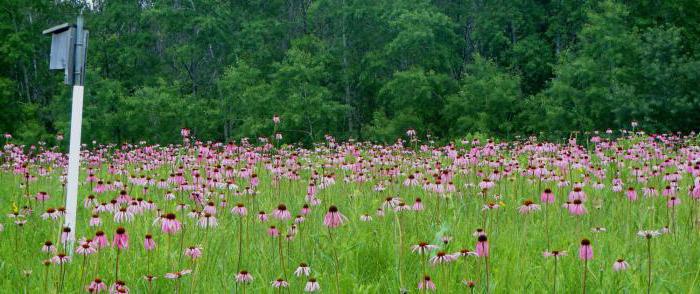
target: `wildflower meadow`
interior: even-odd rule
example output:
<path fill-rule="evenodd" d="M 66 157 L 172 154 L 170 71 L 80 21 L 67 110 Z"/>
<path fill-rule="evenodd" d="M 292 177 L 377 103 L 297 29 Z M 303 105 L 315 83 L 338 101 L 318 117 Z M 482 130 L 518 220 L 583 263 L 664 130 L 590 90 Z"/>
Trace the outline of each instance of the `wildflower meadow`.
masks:
<path fill-rule="evenodd" d="M 12 135 L 6 134 L 0 161 L 0 292 L 7 293 L 563 293 L 698 293 L 700 289 L 700 211 L 700 150 L 696 135 L 664 134 L 649 135 L 637 130 L 610 131 L 575 137 L 559 143 L 543 142 L 534 137 L 507 141 L 471 138 L 438 145 L 410 130 L 392 145 L 336 140 L 331 136 L 310 148 L 280 143 L 281 135 L 221 143 L 200 141 L 187 129 L 181 129 L 182 143 L 170 145 L 89 143 L 82 148 L 76 232 L 64 227 L 67 155 L 59 147 L 42 144 L 27 146 L 14 144 Z"/>

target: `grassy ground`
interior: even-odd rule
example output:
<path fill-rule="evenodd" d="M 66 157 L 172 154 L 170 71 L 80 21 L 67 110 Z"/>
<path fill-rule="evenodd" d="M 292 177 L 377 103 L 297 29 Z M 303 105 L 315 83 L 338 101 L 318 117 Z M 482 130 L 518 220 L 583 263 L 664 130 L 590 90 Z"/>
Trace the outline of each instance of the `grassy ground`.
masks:
<path fill-rule="evenodd" d="M 190 191 L 175 192 L 176 200 L 165 200 L 166 191 L 175 191 L 175 184 L 167 188 L 129 184 L 124 188 L 132 198 L 151 199 L 159 209 L 135 214 L 133 221 L 115 224 L 113 212 L 98 213 L 103 224 L 95 228 L 87 225 L 93 210 L 82 203 L 88 194 L 94 194 L 101 203 L 117 197 L 119 190 L 97 193 L 90 191 L 96 184 L 85 181 L 88 165 L 82 166 L 76 238 L 92 238 L 98 230 L 104 231 L 111 242 L 118 226 L 124 227 L 129 237 L 129 248 L 119 250 L 119 278 L 134 293 L 246 293 L 301 293 L 310 277 L 297 277 L 293 273 L 302 261 L 308 265 L 324 293 L 381 293 L 396 293 L 403 287 L 410 293 L 419 293 L 417 285 L 427 273 L 440 293 L 462 293 L 471 291 L 462 281 L 475 281 L 474 293 L 552 293 L 555 281 L 558 294 L 582 292 L 584 271 L 588 293 L 637 293 L 647 291 L 649 269 L 647 240 L 636 235 L 639 230 L 658 230 L 670 225 L 671 232 L 651 239 L 652 273 L 651 293 L 698 293 L 700 272 L 699 232 L 693 221 L 698 204 L 687 194 L 694 177 L 681 169 L 677 195 L 682 202 L 671 211 L 661 191 L 668 182 L 662 176 L 678 169 L 672 164 L 657 175 L 651 175 L 646 183 L 639 183 L 632 174 L 634 167 L 655 166 L 670 157 L 680 165 L 690 162 L 692 151 L 661 148 L 662 156 L 655 159 L 621 159 L 621 166 L 605 163 L 591 151 L 589 164 L 582 155 L 566 155 L 577 148 L 559 145 L 554 152 L 529 153 L 516 147 L 498 151 L 498 156 L 480 156 L 477 164 L 458 165 L 443 153 L 400 151 L 386 147 L 359 147 L 365 160 L 361 170 L 367 181 L 356 180 L 359 174 L 330 159 L 344 158 L 347 163 L 355 163 L 358 158 L 337 151 L 298 151 L 297 166 L 290 164 L 291 151 L 279 152 L 285 167 L 298 172 L 299 180 L 285 178 L 273 185 L 273 174 L 265 165 L 270 153 L 260 150 L 261 159 L 251 165 L 260 180 L 254 194 L 243 194 L 251 179 L 243 176 L 221 178 L 235 180 L 238 190 L 198 186 L 198 190 L 217 206 L 218 227 L 206 229 L 197 226 L 198 219 L 188 216 L 192 209 L 201 211 L 202 207 L 189 199 Z M 80 292 L 98 276 L 109 286 L 116 280 L 117 248 L 107 246 L 88 256 L 76 254 L 64 265 L 42 263 L 57 254 L 40 251 L 45 241 L 52 240 L 59 253 L 68 250 L 58 241 L 63 220 L 42 220 L 41 215 L 47 208 L 64 206 L 59 164 L 35 161 L 28 164 L 30 174 L 36 177 L 25 187 L 23 175 L 14 173 L 8 151 L 2 159 L 5 164 L 0 177 L 0 222 L 5 227 L 0 236 L 0 291 L 6 293 Z M 141 148 L 128 151 L 134 158 L 121 168 L 136 177 L 167 178 L 176 166 L 183 165 L 188 182 L 192 182 L 192 169 L 213 172 L 214 165 L 227 165 L 223 151 L 216 151 L 211 162 L 196 160 L 196 149 L 165 149 L 156 155 L 144 155 Z M 319 205 L 312 207 L 291 240 L 284 238 L 305 202 L 312 170 L 321 175 L 334 175 L 336 183 L 318 191 Z M 434 266 L 427 261 L 440 250 L 452 254 L 464 249 L 475 250 L 477 239 L 472 233 L 482 227 L 487 233 L 490 250 L 487 286 L 486 257 L 469 256 Z M 433 183 L 433 174 L 445 170 L 452 172 L 456 192 L 434 193 L 420 186 L 407 187 L 402 184 L 408 174 L 419 171 Z M 563 206 L 575 182 L 584 182 L 586 214 L 573 217 Z M 389 197 L 399 197 L 409 206 L 420 196 L 426 210 L 396 212 L 388 206 L 383 217 L 375 213 Z M 532 157 L 570 184 L 559 188 L 559 180 L 522 175 Z M 478 187 L 483 178 L 508 168 L 508 164 L 488 165 L 500 156 L 511 163 L 513 174 L 497 181 L 495 187 L 483 193 Z M 181 232 L 168 236 L 153 222 L 161 213 L 173 212 L 183 224 Z M 130 182 L 129 175 L 113 175 L 108 170 L 110 156 L 98 155 L 106 161 L 92 167 L 98 180 Z M 339 228 L 328 229 L 322 221 L 331 204 L 349 219 Z M 595 257 L 584 265 L 577 254 L 582 238 L 591 239 Z M 19 226 L 7 215 L 30 204 L 34 212 L 25 216 L 26 224 Z M 410 249 L 421 241 L 441 246 L 429 255 L 419 256 Z M 291 211 L 292 220 L 276 220 L 271 213 L 282 202 Z M 541 205 L 541 210 L 526 215 L 517 210 L 527 198 Z M 182 253 L 190 246 L 202 246 L 203 257 L 193 261 Z M 540 204 L 540 192 L 550 187 L 556 197 L 556 204 Z M 234 283 L 235 274 L 246 269 L 255 279 L 247 285 Z M 555 259 L 543 257 L 543 251 L 566 250 L 569 255 L 559 258 L 554 276 Z M 568 157 L 585 164 L 555 167 L 556 157 Z M 233 215 L 230 209 L 241 202 L 249 209 L 246 218 Z M 607 173 L 599 190 L 592 186 L 599 180 L 590 174 L 599 167 Z M 144 235 L 152 234 L 157 246 L 152 252 L 143 249 Z M 613 263 L 622 257 L 631 266 L 625 271 L 613 272 Z M 619 170 L 624 192 L 611 191 L 614 175 Z M 281 291 L 270 284 L 279 277 L 288 280 L 289 288 Z M 165 274 L 190 269 L 191 273 L 175 280 L 165 278 Z M 643 197 L 643 187 L 656 186 L 660 196 Z M 634 186 L 640 199 L 628 202 L 624 191 Z M 49 193 L 50 199 L 42 203 L 32 199 L 40 190 Z M 268 230 L 272 224 L 281 230 L 282 238 L 269 237 Z M 629 150 L 637 140 L 625 140 L 616 144 Z M 387 170 L 395 166 L 402 172 L 397 177 L 388 176 Z M 268 213 L 269 221 L 259 222 L 257 215 L 260 210 Z M 246 167 L 245 160 L 231 164 L 237 170 Z M 487 203 L 498 204 L 498 209 L 482 210 Z M 472 146 L 458 147 L 459 154 L 468 153 Z M 44 176 L 38 175 L 41 166 L 51 170 Z M 176 210 L 177 203 L 187 204 L 187 210 Z M 360 221 L 362 214 L 371 215 L 372 221 Z M 157 278 L 150 283 L 143 277 L 150 274 Z M 242 158 L 241 152 L 229 155 L 230 159 Z M 380 181 L 387 189 L 374 191 Z M 605 232 L 593 232 L 596 227 L 605 228 Z M 640 148 L 654 148 L 638 142 Z M 227 207 L 219 207 L 225 199 Z"/>

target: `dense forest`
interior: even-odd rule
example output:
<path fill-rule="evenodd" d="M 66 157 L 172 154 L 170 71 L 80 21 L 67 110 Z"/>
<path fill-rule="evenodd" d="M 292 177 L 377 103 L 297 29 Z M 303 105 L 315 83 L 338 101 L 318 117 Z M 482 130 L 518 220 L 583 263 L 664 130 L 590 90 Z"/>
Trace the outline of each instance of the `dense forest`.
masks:
<path fill-rule="evenodd" d="M 657 0 L 624 1 L 536 0 L 493 1 L 485 0 L 167 0 L 76 1 L 0 0 L 0 132 L 11 133 L 19 142 L 54 141 L 57 133 L 68 133 L 71 88 L 63 84 L 63 73 L 48 70 L 50 38 L 40 32 L 62 22 L 73 22 L 82 9 L 90 33 L 83 133 L 83 141 L 113 142 L 140 141 L 167 143 L 179 140 L 179 128 L 188 126 L 199 139 L 225 140 L 282 134 L 285 142 L 314 142 L 329 134 L 341 139 L 393 141 L 411 127 L 422 137 L 445 139 L 478 133 L 501 137 L 537 134 L 547 137 L 566 137 L 572 132 L 626 128 L 634 121 L 651 132 L 695 130 L 700 119 L 700 0 L 661 1 Z M 283 121 L 276 127 L 271 119 L 276 113 Z"/>

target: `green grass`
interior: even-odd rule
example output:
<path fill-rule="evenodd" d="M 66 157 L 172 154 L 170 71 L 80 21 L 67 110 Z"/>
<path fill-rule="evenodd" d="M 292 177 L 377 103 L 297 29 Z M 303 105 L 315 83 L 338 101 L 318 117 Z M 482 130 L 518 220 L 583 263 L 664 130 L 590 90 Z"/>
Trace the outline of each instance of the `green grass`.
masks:
<path fill-rule="evenodd" d="M 643 198 L 640 185 L 628 177 L 629 169 L 623 170 L 623 181 L 637 188 L 640 195 L 637 202 L 629 203 L 622 194 L 609 190 L 613 167 L 608 167 L 604 190 L 584 189 L 590 199 L 585 203 L 589 213 L 579 217 L 570 216 L 561 206 L 571 188 L 556 189 L 555 183 L 539 184 L 521 176 L 502 181 L 486 197 L 493 202 L 493 194 L 502 194 L 502 207 L 494 211 L 482 212 L 484 200 L 479 192 L 464 185 L 481 180 L 472 174 L 455 176 L 458 191 L 441 198 L 420 188 L 391 185 L 383 192 L 372 191 L 377 179 L 364 183 L 343 183 L 343 176 L 350 172 L 335 168 L 325 171 L 337 174 L 337 184 L 318 192 L 322 204 L 313 208 L 293 241 L 282 241 L 286 276 L 290 284 L 289 293 L 301 293 L 307 279 L 295 277 L 292 273 L 300 262 L 308 262 L 324 293 L 335 293 L 334 249 L 338 255 L 341 293 L 397 293 L 401 286 L 416 294 L 424 257 L 411 253 L 410 247 L 421 240 L 437 244 L 442 233 L 453 239 L 441 249 L 453 253 L 462 248 L 474 249 L 476 240 L 472 233 L 476 228 L 485 228 L 488 233 L 491 250 L 490 293 L 551 293 L 553 280 L 553 260 L 542 258 L 545 250 L 567 250 L 569 255 L 559 259 L 557 293 L 576 293 L 581 291 L 583 264 L 578 258 L 578 248 L 581 238 L 591 239 L 596 257 L 588 263 L 588 293 L 638 293 L 646 291 L 647 257 L 645 240 L 635 234 L 640 229 L 659 229 L 669 223 L 665 197 Z M 218 209 L 219 227 L 206 231 L 195 226 L 194 220 L 178 212 L 178 220 L 185 222 L 183 231 L 173 236 L 164 235 L 158 226 L 152 226 L 156 211 L 137 215 L 132 223 L 123 224 L 130 238 L 128 249 L 121 251 L 120 277 L 134 293 L 146 293 L 149 289 L 143 276 L 148 274 L 148 256 L 143 248 L 144 234 L 153 233 L 158 248 L 150 255 L 150 273 L 157 277 L 152 286 L 152 293 L 174 293 L 179 282 L 165 279 L 164 273 L 193 268 L 194 273 L 181 278 L 179 288 L 181 293 L 222 293 L 243 290 L 233 282 L 238 269 L 238 222 L 243 221 L 242 267 L 253 274 L 255 281 L 246 287 L 247 293 L 275 293 L 270 281 L 285 275 L 280 265 L 279 242 L 265 234 L 269 225 L 274 224 L 286 232 L 291 223 L 271 220 L 261 224 L 256 217 L 258 209 L 269 213 L 280 203 L 285 203 L 294 216 L 304 203 L 310 171 L 302 168 L 299 181 L 282 180 L 281 187 L 273 187 L 270 174 L 260 162 L 255 168 L 262 181 L 255 196 L 237 196 L 226 190 L 216 190 L 212 196 L 224 195 L 230 206 Z M 56 292 L 60 278 L 58 265 L 43 266 L 42 261 L 51 257 L 40 251 L 43 241 L 50 240 L 57 244 L 61 222 L 42 220 L 39 215 L 48 207 L 63 206 L 62 188 L 58 181 L 58 170 L 29 184 L 29 195 L 45 190 L 53 197 L 46 203 L 29 202 L 35 210 L 23 227 L 16 226 L 6 215 L 27 203 L 19 176 L 4 171 L 0 176 L 0 222 L 5 226 L 0 238 L 0 291 L 4 293 L 31 293 Z M 690 219 L 694 204 L 685 191 L 693 179 L 686 173 L 680 185 L 682 204 L 676 208 L 677 228 L 673 233 L 652 239 L 653 269 L 652 293 L 698 293 L 700 273 L 699 232 Z M 100 276 L 108 285 L 114 282 L 116 249 L 106 248 L 88 257 L 82 278 L 84 257 L 74 254 L 72 261 L 65 266 L 64 293 L 80 292 L 90 280 Z M 484 259 L 468 256 L 450 264 L 426 268 L 441 293 L 463 293 L 469 290 L 460 282 L 465 279 L 476 281 L 475 293 L 485 292 Z M 410 205 L 416 197 L 422 198 L 427 210 L 422 212 L 403 212 L 397 217 L 388 209 L 384 217 L 375 216 L 375 211 L 388 196 L 400 196 Z M 531 215 L 520 215 L 516 209 L 524 199 L 539 201 L 539 192 L 546 187 L 553 187 L 558 203 Z M 77 237 L 93 236 L 97 229 L 88 226 L 90 211 L 82 207 L 82 201 L 89 192 L 89 184 L 83 182 L 80 188 Z M 350 219 L 346 224 L 332 231 L 334 242 L 329 241 L 329 231 L 321 222 L 328 206 L 333 204 Z M 163 200 L 164 190 L 153 187 L 143 196 L 139 187 L 132 187 L 130 195 L 154 200 L 164 212 L 174 212 L 174 203 Z M 203 257 L 194 263 L 182 255 L 181 243 L 185 247 L 197 244 L 203 246 Z M 105 231 L 111 240 L 117 225 L 110 214 L 102 213 L 103 225 L 99 229 Z M 166 165 L 154 171 L 140 172 L 129 166 L 135 174 L 161 178 L 170 174 L 170 166 Z M 241 219 L 232 215 L 230 210 L 236 202 L 244 202 L 250 212 L 247 218 Z M 628 271 L 614 272 L 611 265 L 618 258 L 624 258 L 632 266 Z M 114 179 L 104 167 L 97 172 L 99 178 Z M 102 202 L 115 197 L 117 192 L 109 192 L 98 196 Z M 362 222 L 358 219 L 365 212 L 373 216 L 373 222 Z M 400 223 L 403 247 L 399 248 L 397 219 Z M 582 171 L 574 171 L 572 181 L 582 180 Z M 606 227 L 607 232 L 593 233 L 591 227 Z M 660 177 L 649 180 L 657 187 L 662 186 Z M 416 170 L 403 162 L 402 171 Z M 241 188 L 246 185 L 246 180 L 236 179 Z M 28 270 L 32 272 L 27 277 L 21 273 Z M 602 203 L 600 208 L 593 207 L 596 202 Z M 84 166 L 81 175 L 87 174 Z"/>

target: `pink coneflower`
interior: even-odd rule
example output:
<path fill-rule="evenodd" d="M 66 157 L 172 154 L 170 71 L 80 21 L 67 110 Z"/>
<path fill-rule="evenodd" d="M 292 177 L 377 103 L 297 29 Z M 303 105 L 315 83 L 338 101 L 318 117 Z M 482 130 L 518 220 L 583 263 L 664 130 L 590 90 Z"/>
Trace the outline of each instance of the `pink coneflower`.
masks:
<path fill-rule="evenodd" d="M 582 215 L 586 213 L 587 211 L 585 207 L 583 205 L 582 200 L 578 199 L 574 199 L 573 202 L 568 205 L 568 210 L 570 214 L 575 215 Z"/>
<path fill-rule="evenodd" d="M 479 184 L 479 188 L 482 190 L 488 190 L 494 187 L 495 185 L 495 183 L 489 179 L 488 178 L 484 178 Z"/>
<path fill-rule="evenodd" d="M 93 214 L 90 219 L 89 222 L 89 226 L 92 227 L 96 227 L 101 225 L 102 223 L 102 222 L 98 214 Z"/>
<path fill-rule="evenodd" d="M 270 226 L 267 231 L 268 235 L 274 238 L 279 236 L 279 230 L 273 225 L 274 226 Z"/>
<path fill-rule="evenodd" d="M 305 286 L 304 291 L 307 292 L 311 293 L 312 292 L 316 292 L 320 291 L 320 286 L 316 279 L 314 278 L 309 278 Z"/>
<path fill-rule="evenodd" d="M 412 246 L 411 249 L 413 253 L 416 253 L 420 255 L 424 255 L 429 253 L 434 250 L 439 249 L 439 246 L 435 245 L 429 244 L 426 242 L 420 242 L 417 244 Z"/>
<path fill-rule="evenodd" d="M 57 220 L 60 216 L 60 215 L 56 209 L 52 208 L 47 208 L 46 210 L 41 216 L 42 219 L 46 220 L 50 219 L 51 220 Z"/>
<path fill-rule="evenodd" d="M 486 235 L 480 235 L 477 240 L 476 248 L 476 252 L 477 256 L 482 257 L 488 257 L 489 255 L 489 245 L 488 240 Z"/>
<path fill-rule="evenodd" d="M 613 264 L 613 270 L 617 272 L 620 271 L 624 271 L 628 269 L 629 265 L 624 259 L 617 259 Z"/>
<path fill-rule="evenodd" d="M 543 254 L 543 255 L 545 258 L 552 257 L 556 259 L 559 259 L 560 257 L 567 256 L 567 252 L 566 251 L 562 251 L 554 250 L 550 252 L 549 251 L 545 251 Z"/>
<path fill-rule="evenodd" d="M 275 210 L 273 210 L 273 217 L 277 218 L 279 220 L 287 220 L 291 218 L 291 214 L 287 209 L 286 205 L 282 204 L 279 204 Z"/>
<path fill-rule="evenodd" d="M 455 253 L 454 255 L 457 257 L 464 257 L 477 256 L 479 255 L 475 252 L 468 249 L 460 249 L 460 251 Z"/>
<path fill-rule="evenodd" d="M 636 201 L 637 199 L 637 195 L 636 191 L 633 187 L 629 187 L 626 192 L 626 196 L 628 200 L 632 201 Z"/>
<path fill-rule="evenodd" d="M 181 136 L 185 138 L 189 137 L 190 133 L 190 130 L 187 128 L 181 128 L 180 132 Z"/>
<path fill-rule="evenodd" d="M 113 239 L 112 246 L 116 246 L 119 250 L 128 248 L 128 236 L 125 229 L 122 227 L 120 227 L 116 229 L 116 233 Z"/>
<path fill-rule="evenodd" d="M 417 211 L 422 211 L 424 210 L 424 206 L 422 202 L 421 198 L 416 198 L 414 203 L 411 208 L 412 210 Z"/>
<path fill-rule="evenodd" d="M 130 222 L 134 219 L 134 214 L 126 208 L 122 207 L 118 209 L 118 210 L 114 215 L 114 219 L 115 223 L 120 223 L 125 222 L 129 223 Z"/>
<path fill-rule="evenodd" d="M 590 230 L 594 233 L 602 233 L 607 231 L 607 229 L 603 227 L 595 227 Z"/>
<path fill-rule="evenodd" d="M 91 244 L 87 242 L 83 242 L 83 243 L 76 247 L 75 252 L 80 255 L 84 255 L 84 256 L 93 254 L 97 252 L 97 249 L 90 245 Z"/>
<path fill-rule="evenodd" d="M 416 135 L 416 131 L 414 129 L 410 128 L 408 130 L 407 128 L 406 135 L 409 137 L 415 137 Z"/>
<path fill-rule="evenodd" d="M 148 275 L 143 276 L 144 280 L 145 280 L 150 283 L 149 284 L 153 282 L 153 281 L 157 279 L 158 278 L 152 275 L 148 274 Z"/>
<path fill-rule="evenodd" d="M 203 208 L 202 212 L 204 213 L 208 213 L 212 215 L 215 215 L 216 213 L 216 205 L 213 201 L 209 201 L 205 207 Z"/>
<path fill-rule="evenodd" d="M 413 174 L 411 174 L 404 180 L 403 185 L 408 187 L 411 186 L 416 186 L 420 183 L 419 182 L 415 177 Z"/>
<path fill-rule="evenodd" d="M 534 203 L 533 201 L 529 200 L 525 200 L 519 208 L 518 211 L 522 214 L 527 214 L 538 211 L 540 210 L 540 206 Z"/>
<path fill-rule="evenodd" d="M 586 239 L 582 239 L 580 248 L 579 249 L 579 259 L 584 260 L 589 260 L 593 259 L 593 252 L 590 240 Z"/>
<path fill-rule="evenodd" d="M 174 234 L 181 230 L 181 223 L 176 219 L 176 215 L 173 213 L 169 213 L 165 215 L 165 218 L 161 218 L 161 229 L 164 233 L 169 234 Z"/>
<path fill-rule="evenodd" d="M 311 271 L 310 267 L 305 263 L 300 263 L 300 264 L 294 272 L 295 276 L 299 277 L 303 275 L 305 276 L 309 276 Z"/>
<path fill-rule="evenodd" d="M 247 215 L 247 209 L 243 203 L 237 203 L 231 210 L 231 212 L 235 215 L 240 216 L 242 217 Z"/>
<path fill-rule="evenodd" d="M 551 189 L 550 188 L 546 188 L 542 193 L 540 198 L 542 203 L 549 204 L 553 203 L 555 202 L 555 198 L 553 193 Z"/>
<path fill-rule="evenodd" d="M 268 219 L 268 215 L 263 211 L 259 211 L 258 215 L 257 216 L 258 220 L 261 222 L 266 222 Z"/>
<path fill-rule="evenodd" d="M 66 244 L 73 241 L 71 235 L 70 236 L 71 231 L 70 227 L 64 227 L 60 236 L 60 240 L 61 244 Z"/>
<path fill-rule="evenodd" d="M 235 277 L 235 282 L 238 283 L 243 283 L 243 284 L 252 282 L 254 279 L 252 275 L 247 271 L 245 270 L 241 270 Z"/>
<path fill-rule="evenodd" d="M 144 249 L 148 251 L 154 250 L 156 246 L 156 244 L 154 240 L 153 239 L 151 234 L 146 234 L 144 240 Z"/>
<path fill-rule="evenodd" d="M 202 228 L 213 228 L 218 226 L 218 222 L 216 217 L 213 215 L 207 212 L 206 212 L 199 218 L 198 223 L 198 225 Z"/>
<path fill-rule="evenodd" d="M 51 260 L 52 263 L 55 264 L 61 265 L 67 263 L 71 261 L 71 256 L 69 256 L 64 253 L 58 253 L 58 254 L 52 257 Z"/>
<path fill-rule="evenodd" d="M 185 256 L 189 257 L 193 260 L 195 260 L 201 257 L 202 255 L 202 251 L 201 247 L 193 246 L 189 246 L 191 247 L 186 248 L 184 254 L 186 255 Z"/>
<path fill-rule="evenodd" d="M 499 204 L 493 202 L 489 202 L 489 203 L 483 205 L 482 211 L 486 211 L 495 210 L 499 208 L 500 208 Z"/>
<path fill-rule="evenodd" d="M 344 215 L 339 212 L 336 206 L 332 205 L 331 205 L 328 210 L 327 214 L 324 217 L 323 221 L 324 225 L 328 227 L 329 228 L 334 228 L 338 227 L 344 223 L 347 219 Z"/>
<path fill-rule="evenodd" d="M 375 213 L 378 217 L 383 217 L 385 214 L 384 210 L 381 207 L 377 209 Z"/>
<path fill-rule="evenodd" d="M 402 201 L 395 207 L 394 206 L 394 211 L 396 212 L 400 212 L 407 211 L 411 210 L 411 206 L 410 208 L 406 203 Z"/>
<path fill-rule="evenodd" d="M 439 251 L 437 254 L 429 259 L 429 262 L 434 266 L 438 264 L 445 264 L 450 262 L 456 260 L 456 257 L 447 253 L 443 251 Z"/>
<path fill-rule="evenodd" d="M 289 285 L 289 283 L 283 279 L 281 278 L 279 278 L 271 282 L 271 286 L 274 288 L 287 288 Z"/>
<path fill-rule="evenodd" d="M 57 249 L 56 248 L 50 240 L 47 241 L 43 243 L 45 244 L 42 247 L 41 251 L 47 253 L 55 253 Z"/>
<path fill-rule="evenodd" d="M 127 191 L 123 190 L 121 190 L 119 195 L 116 200 L 118 204 L 119 203 L 128 203 L 130 200 L 131 202 L 131 198 L 127 193 Z"/>
<path fill-rule="evenodd" d="M 165 274 L 164 277 L 171 280 L 178 279 L 191 273 L 192 273 L 192 270 L 188 269 L 184 269 L 184 270 L 179 271 Z"/>
<path fill-rule="evenodd" d="M 422 279 L 418 284 L 418 289 L 421 290 L 433 291 L 437 288 L 436 287 L 430 276 L 425 275 Z"/>
<path fill-rule="evenodd" d="M 93 240 L 94 243 L 98 249 L 101 248 L 103 248 L 109 246 L 109 243 L 105 234 L 103 231 L 97 231 Z"/>
<path fill-rule="evenodd" d="M 372 217 L 368 214 L 364 213 L 366 214 L 361 215 L 360 217 L 360 221 L 367 222 L 372 221 Z"/>
<path fill-rule="evenodd" d="M 593 260 L 593 252 L 590 240 L 583 238 L 580 244 L 579 253 L 579 259 L 583 260 L 584 266 L 582 282 L 582 287 L 583 293 L 586 293 L 586 284 L 588 268 L 588 260 Z"/>
<path fill-rule="evenodd" d="M 120 280 L 116 280 L 115 283 L 110 286 L 109 290 L 110 294 L 127 293 L 131 292 L 124 282 Z"/>
<path fill-rule="evenodd" d="M 402 202 L 401 198 L 397 197 L 386 197 L 385 200 L 382 205 L 382 208 L 394 208 Z"/>
<path fill-rule="evenodd" d="M 89 293 L 99 293 L 107 290 L 107 285 L 99 278 L 95 278 L 94 280 L 90 282 L 90 284 L 87 289 Z"/>
<path fill-rule="evenodd" d="M 50 197 L 48 193 L 43 191 L 41 191 L 36 194 L 35 199 L 40 202 L 43 202 L 49 200 Z"/>
<path fill-rule="evenodd" d="M 301 215 L 303 216 L 307 215 L 310 211 L 310 208 L 308 204 L 304 204 L 301 209 L 300 212 Z"/>
<path fill-rule="evenodd" d="M 476 237 L 483 236 L 481 235 L 485 236 L 486 234 L 486 232 L 481 228 L 477 228 L 472 234 L 472 236 Z"/>
<path fill-rule="evenodd" d="M 572 191 L 569 194 L 569 201 L 579 200 L 584 201 L 586 200 L 586 195 L 583 191 L 581 187 L 574 187 Z"/>
<path fill-rule="evenodd" d="M 654 230 L 642 230 L 637 233 L 637 235 L 641 237 L 646 239 L 650 239 L 655 238 L 661 235 L 662 234 L 658 231 Z"/>
<path fill-rule="evenodd" d="M 668 208 L 672 208 L 678 205 L 680 205 L 681 202 L 680 199 L 674 196 L 670 196 L 667 202 L 667 206 Z"/>

